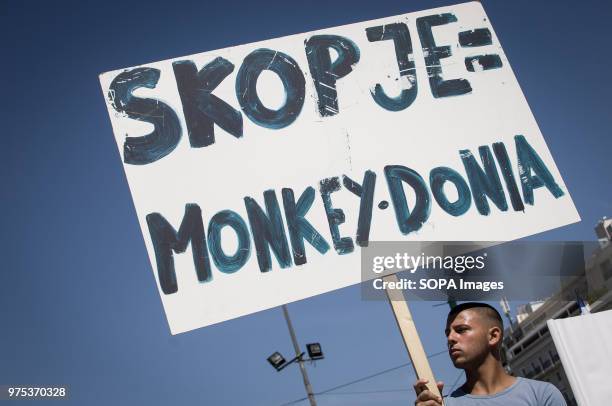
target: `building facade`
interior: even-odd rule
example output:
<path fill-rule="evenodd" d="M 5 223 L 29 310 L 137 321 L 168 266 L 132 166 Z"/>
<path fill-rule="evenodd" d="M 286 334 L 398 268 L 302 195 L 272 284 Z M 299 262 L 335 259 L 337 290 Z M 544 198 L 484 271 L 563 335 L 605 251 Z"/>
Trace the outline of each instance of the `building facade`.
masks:
<path fill-rule="evenodd" d="M 553 384 L 560 390 L 569 406 L 575 406 L 576 402 L 566 375 L 547 327 L 547 320 L 578 316 L 582 313 L 577 297 L 581 298 L 588 302 L 591 312 L 603 311 L 612 309 L 612 220 L 603 218 L 594 228 L 600 243 L 586 262 L 584 275 L 577 277 L 565 286 L 563 290 L 545 301 L 535 302 L 519 307 L 516 319 L 505 331 L 503 344 L 502 359 L 505 368 L 514 375 L 549 382 Z"/>

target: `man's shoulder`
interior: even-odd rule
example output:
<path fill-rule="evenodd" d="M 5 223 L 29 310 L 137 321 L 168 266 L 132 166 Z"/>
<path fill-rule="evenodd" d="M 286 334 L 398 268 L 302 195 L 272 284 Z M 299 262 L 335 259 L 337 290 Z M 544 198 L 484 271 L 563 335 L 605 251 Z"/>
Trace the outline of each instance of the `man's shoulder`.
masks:
<path fill-rule="evenodd" d="M 561 393 L 557 387 L 552 384 L 548 382 L 524 378 L 516 378 L 532 389 L 534 393 L 540 402 L 549 402 L 544 404 L 558 405 L 557 404 L 565 405 L 565 402 Z M 563 403 L 558 403 L 561 401 Z"/>
<path fill-rule="evenodd" d="M 518 377 L 515 383 L 506 389 L 496 394 L 485 396 L 470 395 L 466 393 L 460 388 L 452 392 L 447 398 L 449 405 L 479 405 L 483 404 L 494 405 L 501 405 L 506 404 L 510 401 L 519 401 L 523 404 L 527 404 L 537 406 L 565 406 L 566 404 L 559 390 L 553 385 L 547 382 Z"/>
<path fill-rule="evenodd" d="M 549 382 L 531 379 L 521 377 L 517 377 L 517 379 L 525 384 L 530 386 L 534 388 L 537 388 L 542 390 L 546 389 L 555 388 L 555 386 Z"/>

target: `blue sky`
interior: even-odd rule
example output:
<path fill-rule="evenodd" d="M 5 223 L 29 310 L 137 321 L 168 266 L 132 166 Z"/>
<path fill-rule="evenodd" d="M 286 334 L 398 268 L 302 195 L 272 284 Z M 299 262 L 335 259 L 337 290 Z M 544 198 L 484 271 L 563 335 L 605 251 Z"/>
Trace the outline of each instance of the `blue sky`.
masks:
<path fill-rule="evenodd" d="M 4 1 L 0 7 L 2 58 L 2 172 L 2 265 L 0 272 L 0 384 L 69 384 L 72 404 L 279 405 L 305 396 L 298 369 L 293 366 L 277 374 L 264 360 L 276 349 L 288 355 L 292 349 L 280 307 L 176 336 L 170 334 L 150 267 L 97 77 L 100 72 L 291 34 L 452 4 L 444 1 L 355 1 L 163 2 Z M 592 240 L 594 223 L 604 215 L 612 216 L 610 166 L 612 150 L 609 71 L 612 63 L 608 30 L 612 6 L 603 1 L 516 2 L 487 1 L 483 3 L 582 218 L 582 222 L 533 237 L 548 240 Z M 291 304 L 289 308 L 301 344 L 320 341 L 327 358 L 308 369 L 316 393 L 406 363 L 408 358 L 387 302 L 362 302 L 359 287 L 351 287 Z M 414 401 L 411 386 L 415 379 L 410 367 L 403 368 L 318 396 L 319 405 L 404 405 Z M 428 354 L 444 350 L 443 324 L 447 307 L 423 302 L 410 304 Z M 445 354 L 431 359 L 437 378 L 452 384 L 458 376 Z"/>

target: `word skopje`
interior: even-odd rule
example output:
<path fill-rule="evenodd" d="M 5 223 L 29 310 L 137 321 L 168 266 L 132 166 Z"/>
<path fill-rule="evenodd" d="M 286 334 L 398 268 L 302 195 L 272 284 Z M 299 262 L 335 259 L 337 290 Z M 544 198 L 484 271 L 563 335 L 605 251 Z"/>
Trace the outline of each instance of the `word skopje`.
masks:
<path fill-rule="evenodd" d="M 217 57 L 198 70 L 193 60 L 173 61 L 172 66 L 183 111 L 191 148 L 207 147 L 215 143 L 214 125 L 218 126 L 237 139 L 243 138 L 243 114 L 259 126 L 275 130 L 282 129 L 292 124 L 301 113 L 306 93 L 306 75 L 291 56 L 278 50 L 262 48 L 253 51 L 244 58 L 235 78 L 235 93 L 239 109 L 212 93 L 234 70 L 234 64 L 225 58 Z M 177 147 L 182 136 L 182 128 L 177 114 L 173 108 L 160 100 L 137 97 L 132 93 L 139 88 L 155 88 L 160 78 L 161 70 L 149 67 L 139 67 L 122 71 L 113 79 L 108 91 L 108 97 L 114 110 L 128 118 L 153 124 L 152 133 L 138 137 L 126 137 L 123 147 L 123 159 L 126 164 L 137 165 L 151 164 L 168 155 Z M 304 49 L 316 94 L 318 114 L 324 118 L 339 114 L 337 82 L 348 76 L 360 61 L 360 49 L 351 39 L 336 35 L 315 35 L 305 40 Z M 403 22 L 365 28 L 365 34 L 369 42 L 392 41 L 400 77 L 405 85 L 397 97 L 389 97 L 380 84 L 372 84 L 371 95 L 376 104 L 387 111 L 399 112 L 412 105 L 418 94 L 417 72 L 409 28 Z M 434 98 L 464 95 L 473 91 L 467 78 L 443 80 L 441 59 L 452 57 L 451 46 L 437 45 L 431 28 L 457 22 L 454 13 L 444 13 L 417 18 L 416 23 L 431 92 Z M 284 88 L 285 103 L 276 110 L 269 109 L 263 104 L 257 92 L 257 80 L 265 69 L 277 75 Z M 492 44 L 492 33 L 486 28 L 458 32 L 458 42 L 463 47 L 485 46 Z M 465 67 L 468 72 L 474 72 L 476 66 L 483 70 L 502 68 L 501 58 L 496 53 L 465 58 Z M 331 50 L 338 54 L 332 62 Z"/>

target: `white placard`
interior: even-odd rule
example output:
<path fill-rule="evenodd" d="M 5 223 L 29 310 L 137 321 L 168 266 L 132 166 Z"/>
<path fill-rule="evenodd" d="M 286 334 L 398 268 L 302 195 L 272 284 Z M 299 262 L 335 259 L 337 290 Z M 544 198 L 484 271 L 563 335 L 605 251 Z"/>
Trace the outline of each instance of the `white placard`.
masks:
<path fill-rule="evenodd" d="M 368 241 L 501 241 L 519 238 L 578 221 L 579 216 L 490 23 L 479 2 L 472 2 L 263 41 L 100 74 L 101 84 L 153 270 L 173 335 L 355 284 L 360 282 L 360 248 Z M 292 204 L 283 188 L 293 190 L 295 203 L 304 194 L 302 211 L 314 190 L 314 200 L 302 219 L 290 213 Z M 264 190 L 277 205 L 281 225 L 265 218 Z M 313 247 L 317 243 L 331 247 L 324 254 Z M 366 170 L 376 178 L 364 184 Z M 308 235 L 307 221 L 319 234 Z M 275 240 L 276 254 L 264 241 Z M 182 222 L 189 204 L 191 220 Z M 361 186 L 349 190 L 349 178 Z M 256 239 L 263 242 L 258 259 Z M 265 268 L 266 251 L 270 257 L 269 271 Z M 337 178 L 339 190 L 333 192 L 333 178 Z M 250 217 L 245 198 L 252 199 Z M 235 230 L 242 233 L 241 248 Z M 337 227 L 336 242 L 330 230 Z M 299 252 L 302 235 L 305 252 Z"/>
<path fill-rule="evenodd" d="M 597 313 L 557 320 L 548 320 L 547 324 L 556 348 L 563 365 L 564 370 L 570 383 L 573 394 L 579 405 L 595 405 L 607 403 L 612 396 L 612 389 L 608 382 L 612 372 L 612 365 L 609 361 L 612 356 L 612 346 L 606 338 L 612 328 L 612 310 Z"/>

